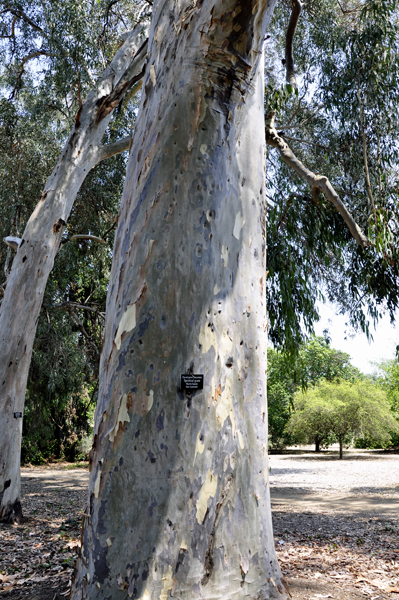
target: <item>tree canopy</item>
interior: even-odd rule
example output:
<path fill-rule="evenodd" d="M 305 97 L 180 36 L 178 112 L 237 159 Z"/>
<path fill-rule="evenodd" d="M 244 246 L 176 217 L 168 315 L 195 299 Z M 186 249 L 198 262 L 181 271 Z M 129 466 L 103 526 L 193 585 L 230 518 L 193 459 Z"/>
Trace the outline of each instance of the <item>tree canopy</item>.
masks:
<path fill-rule="evenodd" d="M 277 111 L 275 128 L 281 143 L 293 147 L 288 165 L 281 153 L 274 149 L 269 152 L 268 177 L 269 312 L 271 323 L 271 338 L 276 347 L 293 348 L 301 339 L 304 330 L 311 331 L 317 317 L 317 301 L 324 297 L 335 302 L 348 317 L 348 326 L 359 327 L 369 334 L 369 323 L 376 320 L 386 308 L 393 319 L 398 299 L 398 278 L 396 234 L 398 220 L 397 205 L 397 146 L 398 124 L 396 107 L 398 102 L 398 25 L 395 1 L 365 2 L 313 2 L 304 6 L 295 34 L 294 51 L 297 67 L 297 88 L 282 83 L 282 69 L 276 68 L 277 58 L 282 56 L 290 7 L 283 3 L 276 9 L 273 33 L 266 44 L 273 67 L 268 90 L 268 110 Z M 325 175 L 336 194 L 362 231 L 362 248 L 351 236 L 346 224 L 320 186 L 326 188 Z M 308 184 L 314 173 L 313 188 Z"/>

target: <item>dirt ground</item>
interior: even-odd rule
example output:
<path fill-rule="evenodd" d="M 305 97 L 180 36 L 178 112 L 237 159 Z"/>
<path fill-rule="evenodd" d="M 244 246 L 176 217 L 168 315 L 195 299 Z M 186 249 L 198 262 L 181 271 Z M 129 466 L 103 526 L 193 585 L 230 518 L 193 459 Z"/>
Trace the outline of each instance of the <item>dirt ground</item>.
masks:
<path fill-rule="evenodd" d="M 399 599 L 399 455 L 371 452 L 347 452 L 343 461 L 338 461 L 336 452 L 324 452 L 319 455 L 302 451 L 293 451 L 288 454 L 271 457 L 270 476 L 275 543 L 281 568 L 294 600 L 317 600 L 325 598 L 340 600 L 376 600 Z M 81 516 L 85 506 L 88 475 L 85 465 L 80 468 L 57 464 L 42 468 L 23 468 L 22 473 L 23 508 L 26 519 L 21 526 L 0 525 L 0 600 L 61 600 L 69 597 L 70 580 L 80 538 Z"/>

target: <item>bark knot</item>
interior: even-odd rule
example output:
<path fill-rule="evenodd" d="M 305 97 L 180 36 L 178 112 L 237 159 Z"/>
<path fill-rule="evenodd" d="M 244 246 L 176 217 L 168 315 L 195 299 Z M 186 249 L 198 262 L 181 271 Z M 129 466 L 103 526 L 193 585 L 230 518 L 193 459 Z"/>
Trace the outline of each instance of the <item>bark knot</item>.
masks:
<path fill-rule="evenodd" d="M 54 225 L 53 227 L 53 231 L 55 234 L 59 233 L 62 228 L 65 227 L 66 223 L 61 217 Z"/>

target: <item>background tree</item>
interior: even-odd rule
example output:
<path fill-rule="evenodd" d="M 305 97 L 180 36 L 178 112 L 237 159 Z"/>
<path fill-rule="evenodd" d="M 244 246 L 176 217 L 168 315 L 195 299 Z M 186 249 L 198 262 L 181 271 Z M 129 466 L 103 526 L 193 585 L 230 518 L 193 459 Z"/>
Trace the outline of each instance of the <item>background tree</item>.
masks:
<path fill-rule="evenodd" d="M 379 384 L 386 394 L 390 408 L 395 419 L 399 422 L 399 366 L 397 358 L 384 361 L 376 365 L 377 369 L 375 375 L 377 383 Z M 399 435 L 392 431 L 390 445 L 397 446 L 399 445 Z M 361 444 L 368 447 L 373 447 L 372 441 L 367 439 L 360 439 L 356 441 L 357 446 Z"/>
<path fill-rule="evenodd" d="M 354 437 L 363 437 L 383 447 L 389 444 L 391 439 L 391 432 L 399 432 L 399 425 L 392 415 L 384 392 L 374 383 L 365 379 L 354 383 L 343 381 L 336 383 L 321 381 L 314 388 L 309 388 L 306 392 L 298 393 L 295 399 L 296 410 L 292 413 L 286 430 L 300 443 L 307 443 L 312 442 L 318 445 L 325 445 L 335 439 L 339 442 L 341 460 L 345 442 L 351 443 Z"/>
<path fill-rule="evenodd" d="M 141 77 L 146 52 L 145 27 L 141 25 L 130 32 L 108 67 L 103 71 L 94 88 L 83 103 L 79 95 L 79 108 L 72 131 L 64 145 L 64 149 L 26 226 L 22 239 L 15 239 L 11 242 L 17 249 L 26 244 L 23 251 L 16 254 L 7 282 L 1 306 L 0 319 L 0 351 L 2 358 L 0 365 L 2 384 L 0 410 L 2 431 L 0 457 L 0 518 L 21 519 L 19 462 L 22 422 L 19 418 L 23 413 L 28 373 L 37 321 L 48 277 L 59 249 L 64 229 L 78 191 L 90 170 L 104 159 L 128 148 L 129 139 L 106 146 L 101 143 L 114 110 L 120 103 L 126 94 Z M 46 24 L 52 23 L 45 10 Z M 6 13 L 13 12 L 7 8 Z M 12 94 L 19 88 L 15 87 Z"/>
<path fill-rule="evenodd" d="M 288 352 L 284 352 L 268 349 L 268 378 L 267 385 L 268 395 L 269 445 L 270 449 L 280 449 L 293 442 L 285 427 L 290 417 L 291 412 L 295 410 L 295 392 L 300 389 L 304 390 L 315 385 L 322 379 L 332 382 L 338 382 L 342 380 L 353 381 L 361 376 L 358 370 L 351 365 L 349 355 L 330 347 L 328 340 L 322 337 L 313 337 L 307 342 L 302 344 L 298 352 L 294 357 Z M 319 451 L 321 436 L 320 440 L 316 442 L 316 451 Z"/>

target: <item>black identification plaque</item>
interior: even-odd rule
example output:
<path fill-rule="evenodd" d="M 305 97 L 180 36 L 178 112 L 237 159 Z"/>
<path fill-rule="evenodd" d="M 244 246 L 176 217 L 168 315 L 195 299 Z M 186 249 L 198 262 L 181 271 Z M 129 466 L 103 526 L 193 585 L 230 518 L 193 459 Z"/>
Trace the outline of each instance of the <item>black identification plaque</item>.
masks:
<path fill-rule="evenodd" d="M 185 390 L 190 392 L 203 389 L 203 382 L 204 378 L 203 374 L 186 374 L 181 376 L 181 390 Z"/>
<path fill-rule="evenodd" d="M 22 412 L 14 412 L 14 418 L 22 418 L 23 414 L 22 416 Z"/>

